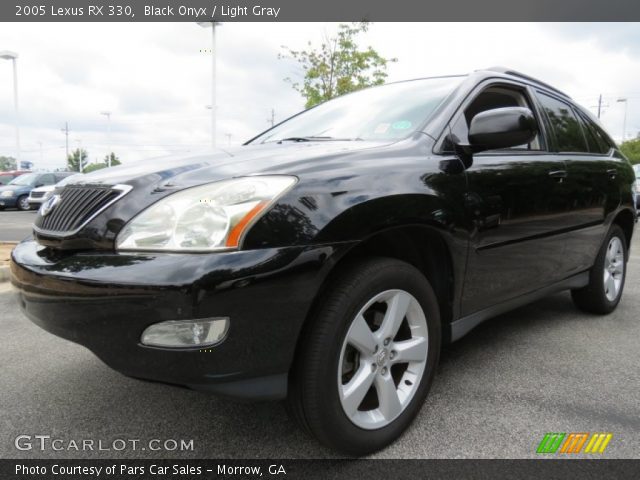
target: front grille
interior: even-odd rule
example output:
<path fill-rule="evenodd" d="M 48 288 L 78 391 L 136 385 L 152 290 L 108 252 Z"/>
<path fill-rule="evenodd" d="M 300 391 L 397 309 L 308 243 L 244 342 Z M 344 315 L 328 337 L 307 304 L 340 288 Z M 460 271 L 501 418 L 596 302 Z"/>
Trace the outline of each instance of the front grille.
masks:
<path fill-rule="evenodd" d="M 98 185 L 81 185 L 68 185 L 58 194 L 60 198 L 47 215 L 39 214 L 34 223 L 34 230 L 38 233 L 59 236 L 71 235 L 80 229 L 111 204 L 129 191 L 132 187 L 125 185 L 108 186 Z M 47 206 L 46 201 L 43 208 Z"/>
<path fill-rule="evenodd" d="M 45 192 L 42 191 L 38 192 L 33 191 L 30 195 L 32 199 L 33 198 L 40 198 L 44 196 Z"/>

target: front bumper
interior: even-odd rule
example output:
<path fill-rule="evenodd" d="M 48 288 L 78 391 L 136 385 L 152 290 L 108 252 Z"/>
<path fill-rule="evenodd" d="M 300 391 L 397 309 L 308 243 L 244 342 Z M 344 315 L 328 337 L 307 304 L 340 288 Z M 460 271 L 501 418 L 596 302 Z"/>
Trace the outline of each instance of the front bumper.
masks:
<path fill-rule="evenodd" d="M 207 390 L 229 395 L 256 398 L 281 398 L 286 394 L 287 374 L 294 355 L 298 334 L 315 296 L 338 253 L 347 248 L 346 244 L 312 247 L 293 247 L 208 254 L 121 254 L 106 252 L 62 254 L 28 240 L 18 245 L 12 253 L 11 272 L 23 312 L 36 324 L 52 333 L 85 346 L 91 350 L 108 365 L 126 375 Z M 140 335 L 148 325 L 162 321 L 214 317 L 230 317 L 227 338 L 217 346 L 201 350 L 197 348 L 174 349 L 151 347 L 140 344 Z"/>
<path fill-rule="evenodd" d="M 33 209 L 39 209 L 44 201 L 47 199 L 43 197 L 41 198 L 35 198 L 29 197 L 28 200 L 29 206 Z"/>
<path fill-rule="evenodd" d="M 12 196 L 14 197 L 0 197 L 0 207 L 5 208 L 15 208 L 17 205 L 17 196 Z"/>

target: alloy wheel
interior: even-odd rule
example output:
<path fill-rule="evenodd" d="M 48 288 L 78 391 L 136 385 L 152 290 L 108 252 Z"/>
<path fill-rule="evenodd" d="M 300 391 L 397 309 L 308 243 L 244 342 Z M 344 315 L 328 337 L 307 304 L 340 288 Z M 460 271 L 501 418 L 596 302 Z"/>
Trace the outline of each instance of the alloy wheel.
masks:
<path fill-rule="evenodd" d="M 425 369 L 428 350 L 428 329 L 425 314 L 418 301 L 408 292 L 401 290 L 388 290 L 378 294 L 369 300 L 352 321 L 342 346 L 338 368 L 338 388 L 341 403 L 345 414 L 356 426 L 367 430 L 382 428 L 394 421 L 408 406 L 420 385 Z"/>
<path fill-rule="evenodd" d="M 605 294 L 609 301 L 614 301 L 620 293 L 624 277 L 624 252 L 622 242 L 617 236 L 613 236 L 610 240 L 606 251 L 604 273 L 603 277 Z"/>

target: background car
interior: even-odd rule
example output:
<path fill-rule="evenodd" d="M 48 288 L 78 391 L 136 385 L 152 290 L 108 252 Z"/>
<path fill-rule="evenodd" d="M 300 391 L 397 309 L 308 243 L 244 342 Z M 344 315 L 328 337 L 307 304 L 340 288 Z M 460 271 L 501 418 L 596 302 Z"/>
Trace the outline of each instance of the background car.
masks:
<path fill-rule="evenodd" d="M 634 171 L 636 176 L 636 180 L 633 186 L 634 205 L 635 205 L 637 215 L 640 214 L 640 164 L 633 166 Z"/>
<path fill-rule="evenodd" d="M 63 178 L 72 174 L 69 172 L 56 172 L 54 173 L 28 173 L 15 178 L 6 185 L 0 187 L 0 209 L 11 208 L 16 208 L 24 211 L 30 209 L 28 198 L 32 189 L 43 186 L 55 184 Z"/>
<path fill-rule="evenodd" d="M 28 199 L 29 207 L 32 209 L 38 209 L 42 204 L 45 201 L 52 195 L 56 188 L 64 186 L 71 180 L 82 176 L 82 174 L 70 172 L 60 172 L 55 175 L 63 174 L 61 173 L 68 174 L 56 184 L 34 188 L 30 193 Z"/>
<path fill-rule="evenodd" d="M 16 170 L 12 171 L 6 171 L 0 172 L 0 185 L 5 185 L 12 181 L 14 179 L 19 176 L 27 173 L 31 173 L 30 171 L 26 170 Z"/>

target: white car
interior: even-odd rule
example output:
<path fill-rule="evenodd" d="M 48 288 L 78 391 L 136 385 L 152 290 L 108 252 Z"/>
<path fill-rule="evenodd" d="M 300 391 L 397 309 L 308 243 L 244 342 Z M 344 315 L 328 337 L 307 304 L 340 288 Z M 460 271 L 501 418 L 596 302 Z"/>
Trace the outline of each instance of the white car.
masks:
<path fill-rule="evenodd" d="M 79 178 L 83 174 L 68 174 L 67 172 L 61 172 L 61 174 L 67 173 L 65 177 L 56 184 L 48 185 L 32 189 L 28 197 L 28 201 L 30 209 L 39 209 L 42 204 L 51 196 L 57 187 L 63 186 L 73 179 Z"/>

